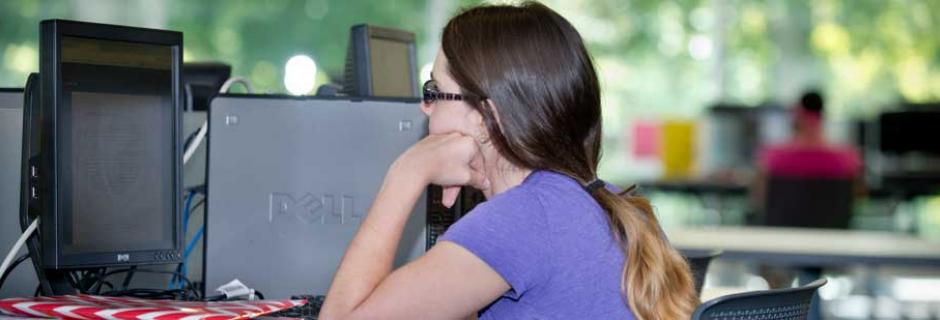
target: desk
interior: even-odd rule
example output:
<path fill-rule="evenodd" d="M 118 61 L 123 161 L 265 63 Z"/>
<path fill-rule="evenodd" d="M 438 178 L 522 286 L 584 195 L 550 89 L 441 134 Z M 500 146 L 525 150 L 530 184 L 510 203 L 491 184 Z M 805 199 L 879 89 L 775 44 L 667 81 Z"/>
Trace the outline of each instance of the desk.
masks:
<path fill-rule="evenodd" d="M 666 230 L 669 240 L 677 249 L 689 251 L 709 251 L 717 249 L 723 250 L 720 259 L 751 260 L 800 266 L 836 266 L 852 264 L 879 265 L 900 265 L 934 267 L 940 267 L 940 241 L 922 239 L 903 234 L 863 231 L 760 227 L 701 227 Z"/>
<path fill-rule="evenodd" d="M 726 196 L 747 196 L 751 185 L 745 182 L 719 181 L 694 179 L 690 180 L 658 180 L 637 182 L 638 189 L 641 193 L 649 191 L 680 193 L 699 195 L 712 194 Z M 880 186 L 867 186 L 866 193 L 867 197 L 878 199 L 896 199 L 904 201 L 921 196 L 940 195 L 940 182 L 926 179 L 933 177 L 927 177 L 916 183 L 901 184 L 893 180 L 884 183 Z"/>
<path fill-rule="evenodd" d="M 748 200 L 748 185 L 741 183 L 735 183 L 728 181 L 686 180 L 660 180 L 658 181 L 637 182 L 637 193 L 643 196 L 655 196 L 654 193 L 675 194 L 681 194 L 697 201 L 702 209 L 702 213 L 693 215 L 692 219 L 701 221 L 707 224 L 732 225 L 739 225 L 747 223 L 749 213 L 753 211 Z"/>
<path fill-rule="evenodd" d="M 703 180 L 662 180 L 658 181 L 652 181 L 638 182 L 638 191 L 643 192 L 648 190 L 652 191 L 671 192 L 694 194 L 715 194 L 737 196 L 742 196 L 747 195 L 749 186 L 745 183 L 721 182 L 715 182 Z"/>

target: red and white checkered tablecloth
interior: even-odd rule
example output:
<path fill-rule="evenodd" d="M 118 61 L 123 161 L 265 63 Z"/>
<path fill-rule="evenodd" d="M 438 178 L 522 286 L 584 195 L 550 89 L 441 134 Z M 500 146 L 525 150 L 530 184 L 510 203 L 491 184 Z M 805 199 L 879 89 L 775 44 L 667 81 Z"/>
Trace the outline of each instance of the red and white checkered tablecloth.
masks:
<path fill-rule="evenodd" d="M 150 300 L 135 298 L 94 296 L 90 295 L 68 295 L 64 296 L 27 298 L 10 298 L 0 300 L 0 315 L 27 317 L 56 318 L 88 320 L 98 319 L 117 320 L 145 319 L 150 320 L 222 320 L 251 318 L 305 304 L 306 300 L 267 300 L 211 302 L 196 302 L 161 300 Z"/>

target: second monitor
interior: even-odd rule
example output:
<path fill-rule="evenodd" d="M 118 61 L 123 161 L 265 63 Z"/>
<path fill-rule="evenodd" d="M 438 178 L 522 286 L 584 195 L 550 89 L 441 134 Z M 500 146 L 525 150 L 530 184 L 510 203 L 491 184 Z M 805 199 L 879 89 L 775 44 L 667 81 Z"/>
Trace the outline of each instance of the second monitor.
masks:
<path fill-rule="evenodd" d="M 345 71 L 344 93 L 350 96 L 360 96 L 410 98 L 419 96 L 417 72 L 415 53 L 415 37 L 413 33 L 401 30 L 372 26 L 363 24 L 351 27 Z"/>

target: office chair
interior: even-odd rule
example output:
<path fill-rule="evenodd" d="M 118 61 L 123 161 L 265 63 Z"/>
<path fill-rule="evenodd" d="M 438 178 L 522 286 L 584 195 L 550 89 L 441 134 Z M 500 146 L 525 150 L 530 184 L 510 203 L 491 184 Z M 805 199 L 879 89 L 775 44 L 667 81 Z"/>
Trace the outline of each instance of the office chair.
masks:
<path fill-rule="evenodd" d="M 819 288 L 827 283 L 827 279 L 819 279 L 809 284 L 799 287 L 749 292 L 724 296 L 709 301 L 699 306 L 693 314 L 692 320 L 784 320 L 807 319 L 814 294 Z"/>
<path fill-rule="evenodd" d="M 714 251 L 702 252 L 682 252 L 689 265 L 691 271 L 694 278 L 695 287 L 697 294 L 701 295 L 702 289 L 710 262 L 721 254 L 721 250 L 712 250 Z"/>
<path fill-rule="evenodd" d="M 764 224 L 769 226 L 844 229 L 848 228 L 851 216 L 854 197 L 853 190 L 853 180 L 849 178 L 810 178 L 771 176 L 768 181 L 766 196 L 764 202 Z"/>

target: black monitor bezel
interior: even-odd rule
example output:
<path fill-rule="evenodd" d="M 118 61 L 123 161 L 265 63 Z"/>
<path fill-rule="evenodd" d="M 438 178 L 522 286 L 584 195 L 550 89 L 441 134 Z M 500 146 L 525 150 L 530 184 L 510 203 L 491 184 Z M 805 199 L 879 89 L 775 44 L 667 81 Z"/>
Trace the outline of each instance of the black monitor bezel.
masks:
<path fill-rule="evenodd" d="M 182 69 L 183 35 L 179 32 L 62 20 L 45 20 L 40 23 L 40 75 L 41 107 L 45 116 L 41 123 L 40 157 L 38 163 L 40 175 L 39 188 L 42 197 L 40 201 L 42 268 L 61 269 L 169 263 L 181 262 L 183 237 L 181 230 L 181 143 L 180 132 L 182 97 L 181 73 Z M 57 112 L 62 94 L 61 53 L 61 37 L 76 37 L 171 46 L 173 58 L 171 66 L 173 112 L 172 148 L 174 163 L 171 167 L 172 175 L 172 213 L 173 239 L 171 247 L 151 250 L 65 254 L 61 240 L 63 230 L 57 225 L 65 213 L 60 211 L 59 201 L 63 200 L 58 190 L 59 166 L 68 155 L 63 154 L 61 145 L 55 142 L 66 138 L 62 126 L 61 115 Z"/>
<path fill-rule="evenodd" d="M 189 62 L 183 64 L 182 73 L 182 83 L 184 90 L 185 103 L 184 108 L 185 111 L 207 111 L 209 103 L 218 93 L 218 91 L 231 76 L 232 68 L 229 64 L 214 62 Z M 212 92 L 208 95 L 203 95 L 207 92 Z"/>

